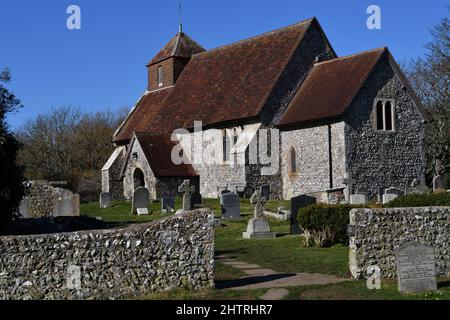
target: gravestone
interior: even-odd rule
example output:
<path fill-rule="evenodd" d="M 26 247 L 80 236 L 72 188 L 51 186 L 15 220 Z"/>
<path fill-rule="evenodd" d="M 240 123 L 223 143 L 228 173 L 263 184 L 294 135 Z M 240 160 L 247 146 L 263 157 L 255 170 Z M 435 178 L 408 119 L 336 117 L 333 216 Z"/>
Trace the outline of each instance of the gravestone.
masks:
<path fill-rule="evenodd" d="M 385 190 L 385 194 L 394 194 L 398 196 L 399 197 L 404 195 L 404 192 L 401 190 L 397 188 L 393 187 L 389 188 Z"/>
<path fill-rule="evenodd" d="M 106 192 L 102 192 L 100 195 L 100 208 L 105 209 L 105 208 L 109 208 L 111 205 L 111 199 L 110 194 Z"/>
<path fill-rule="evenodd" d="M 434 177 L 433 182 L 433 190 L 435 191 L 442 190 L 446 190 L 447 188 L 445 184 L 444 177 L 441 175 L 437 175 L 439 176 Z"/>
<path fill-rule="evenodd" d="M 268 220 L 264 216 L 264 205 L 266 202 L 266 198 L 262 196 L 262 190 L 258 190 L 251 196 L 250 203 L 255 205 L 254 214 L 254 218 L 248 222 L 247 231 L 243 233 L 243 239 L 272 239 L 276 237 L 276 236 L 271 230 Z"/>
<path fill-rule="evenodd" d="M 70 217 L 79 216 L 80 214 L 79 205 L 80 207 L 80 199 L 78 194 L 74 195 L 72 191 L 65 189 L 55 188 L 54 193 L 55 198 L 54 200 L 52 216 L 57 217 Z"/>
<path fill-rule="evenodd" d="M 244 191 L 244 194 L 245 198 L 249 198 L 254 194 L 255 190 L 254 188 L 249 186 L 250 187 L 246 187 Z"/>
<path fill-rule="evenodd" d="M 410 243 L 398 249 L 396 253 L 398 286 L 399 291 L 403 293 L 415 293 L 437 291 L 436 268 L 435 256 L 433 247 L 418 243 Z"/>
<path fill-rule="evenodd" d="M 234 193 L 225 193 L 227 194 L 222 194 L 221 201 L 221 210 L 222 218 L 225 219 L 239 219 L 240 217 L 240 199 L 238 194 Z"/>
<path fill-rule="evenodd" d="M 140 187 L 135 190 L 135 191 L 133 195 L 132 202 L 132 214 L 136 214 L 143 215 L 148 214 L 149 199 L 150 195 L 148 190 L 144 187 Z M 144 210 L 139 210 L 138 212 L 138 209 L 146 209 Z M 145 213 L 145 210 L 147 210 L 147 213 Z"/>
<path fill-rule="evenodd" d="M 301 234 L 303 233 L 299 225 L 297 217 L 300 209 L 306 207 L 310 205 L 316 204 L 317 200 L 316 198 L 305 195 L 295 197 L 291 198 L 291 206 L 290 227 L 290 233 L 294 235 L 295 234 Z"/>
<path fill-rule="evenodd" d="M 183 193 L 183 200 L 182 209 L 180 209 L 184 211 L 188 211 L 192 210 L 192 206 L 191 199 L 192 195 L 195 190 L 195 187 L 190 185 L 190 180 L 184 180 L 183 184 L 179 186 L 178 191 L 178 192 Z"/>
<path fill-rule="evenodd" d="M 164 212 L 170 212 L 174 210 L 175 208 L 175 200 L 173 196 L 169 196 L 165 197 L 162 197 L 161 202 L 161 211 Z"/>
<path fill-rule="evenodd" d="M 392 201 L 399 197 L 397 194 L 384 194 L 383 197 L 383 204 L 387 204 Z"/>
<path fill-rule="evenodd" d="M 193 194 L 191 196 L 191 209 L 194 209 L 202 207 L 203 201 L 201 194 L 198 192 L 193 192 Z"/>
<path fill-rule="evenodd" d="M 350 204 L 353 205 L 363 205 L 367 204 L 367 195 L 365 194 L 352 194 L 354 195 L 350 195 Z"/>
<path fill-rule="evenodd" d="M 19 213 L 21 216 L 21 217 L 25 219 L 32 218 L 31 209 L 31 202 L 29 198 L 28 197 L 24 197 L 20 204 L 19 209 Z"/>
<path fill-rule="evenodd" d="M 266 201 L 270 200 L 270 187 L 266 185 L 261 188 L 262 198 L 263 196 L 266 200 Z"/>
<path fill-rule="evenodd" d="M 245 191 L 246 183 L 240 182 L 230 182 L 229 181 L 227 190 L 228 189 L 236 193 L 243 193 Z"/>

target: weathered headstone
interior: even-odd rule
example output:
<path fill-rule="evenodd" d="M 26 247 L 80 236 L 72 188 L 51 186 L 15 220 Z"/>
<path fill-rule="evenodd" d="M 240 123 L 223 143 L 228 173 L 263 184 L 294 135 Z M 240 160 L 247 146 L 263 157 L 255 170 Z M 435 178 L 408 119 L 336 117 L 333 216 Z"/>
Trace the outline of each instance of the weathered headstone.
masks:
<path fill-rule="evenodd" d="M 110 194 L 106 192 L 102 192 L 100 195 L 100 208 L 105 209 L 105 208 L 109 208 L 111 205 L 111 199 Z"/>
<path fill-rule="evenodd" d="M 71 217 L 80 215 L 80 199 L 78 194 L 74 195 L 72 191 L 65 189 L 55 188 L 54 193 L 55 198 L 54 200 L 52 216 L 57 217 Z"/>
<path fill-rule="evenodd" d="M 162 197 L 161 202 L 161 211 L 164 212 L 169 212 L 175 209 L 175 200 L 173 196 L 168 196 L 166 197 Z"/>
<path fill-rule="evenodd" d="M 387 204 L 392 201 L 399 197 L 397 194 L 384 194 L 383 197 L 383 204 Z"/>
<path fill-rule="evenodd" d="M 225 193 L 227 194 L 222 194 L 221 201 L 222 202 L 221 206 L 221 210 L 222 218 L 225 219 L 239 219 L 240 217 L 240 199 L 238 194 L 234 193 Z"/>
<path fill-rule="evenodd" d="M 416 293 L 433 291 L 437 291 L 436 268 L 435 256 L 433 247 L 418 243 L 410 243 L 398 249 L 396 253 L 398 286 L 399 291 L 405 293 Z"/>
<path fill-rule="evenodd" d="M 433 190 L 435 191 L 442 190 L 446 190 L 447 188 L 447 186 L 445 184 L 444 177 L 441 175 L 437 175 L 439 176 L 434 177 L 433 182 Z"/>
<path fill-rule="evenodd" d="M 132 214 L 139 214 L 138 209 L 147 209 L 147 215 L 148 213 L 149 199 L 150 195 L 148 190 L 144 187 L 140 187 L 135 190 L 135 191 L 133 195 L 132 202 Z M 141 214 L 145 214 L 145 210 L 140 210 Z"/>
<path fill-rule="evenodd" d="M 32 218 L 31 209 L 31 202 L 29 198 L 28 197 L 24 197 L 21 202 L 19 208 L 19 213 L 21 216 L 21 217 L 25 219 Z"/>
<path fill-rule="evenodd" d="M 253 187 L 249 186 L 245 188 L 244 192 L 244 196 L 247 198 L 249 198 L 254 194 L 255 190 Z"/>
<path fill-rule="evenodd" d="M 191 199 L 192 195 L 195 191 L 195 187 L 190 185 L 190 180 L 184 180 L 183 184 L 179 186 L 178 191 L 178 192 L 183 193 L 183 201 L 182 210 L 187 211 L 189 211 L 193 209 Z"/>
<path fill-rule="evenodd" d="M 246 183 L 237 181 L 233 181 L 228 183 L 228 189 L 236 193 L 241 193 L 245 191 Z"/>
<path fill-rule="evenodd" d="M 363 205 L 367 204 L 367 195 L 365 194 L 352 194 L 354 195 L 350 195 L 350 204 L 353 205 Z"/>
<path fill-rule="evenodd" d="M 255 205 L 254 214 L 254 218 L 248 222 L 247 231 L 243 233 L 243 238 L 248 239 L 271 239 L 277 237 L 271 230 L 268 220 L 264 216 L 264 205 L 266 202 L 266 198 L 262 196 L 262 190 L 257 190 L 250 199 L 250 203 Z"/>
<path fill-rule="evenodd" d="M 198 192 L 193 192 L 192 196 L 191 197 L 191 209 L 196 209 L 201 207 L 203 203 L 203 200 L 201 194 Z"/>
<path fill-rule="evenodd" d="M 317 200 L 316 198 L 305 195 L 295 197 L 291 198 L 291 206 L 290 227 L 290 233 L 294 235 L 295 234 L 302 234 L 302 231 L 299 225 L 298 219 L 297 218 L 299 210 L 310 205 L 316 204 Z"/>
<path fill-rule="evenodd" d="M 393 187 L 389 188 L 385 190 L 385 194 L 394 194 L 398 196 L 399 197 L 404 195 L 404 192 L 401 190 L 397 188 Z"/>

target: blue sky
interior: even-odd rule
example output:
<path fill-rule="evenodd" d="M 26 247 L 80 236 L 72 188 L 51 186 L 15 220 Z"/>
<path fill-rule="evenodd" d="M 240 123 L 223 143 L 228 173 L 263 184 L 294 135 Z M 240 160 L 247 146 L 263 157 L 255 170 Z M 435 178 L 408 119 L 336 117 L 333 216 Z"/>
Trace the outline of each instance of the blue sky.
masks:
<path fill-rule="evenodd" d="M 8 86 L 21 98 L 24 108 L 19 112 L 8 117 L 13 129 L 17 129 L 27 119 L 61 105 L 75 106 L 87 111 L 114 110 L 123 106 L 133 106 L 146 87 L 147 77 L 145 65 L 178 30 L 178 0 L 157 1 L 147 0 L 52 0 L 0 0 L 0 68 L 9 67 L 14 81 Z M 298 0 L 183 0 L 184 31 L 207 49 L 223 45 L 288 25 L 313 16 L 317 17 L 338 55 L 345 55 L 387 45 L 398 61 L 425 54 L 423 45 L 430 40 L 429 30 L 449 13 L 445 7 L 450 1 L 438 0 L 371 0 L 312 1 Z M 68 30 L 66 26 L 67 7 L 73 3 L 81 7 L 82 30 Z M 367 7 L 372 4 L 380 6 L 382 13 L 382 30 L 370 30 L 366 27 Z"/>

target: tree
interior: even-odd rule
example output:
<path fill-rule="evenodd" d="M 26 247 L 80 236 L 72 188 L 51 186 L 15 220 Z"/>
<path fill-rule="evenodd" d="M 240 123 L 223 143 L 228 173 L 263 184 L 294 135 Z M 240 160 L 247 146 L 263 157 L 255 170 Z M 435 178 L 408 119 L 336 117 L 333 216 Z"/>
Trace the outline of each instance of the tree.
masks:
<path fill-rule="evenodd" d="M 110 111 L 91 113 L 83 113 L 77 108 L 64 106 L 52 110 L 46 114 L 42 114 L 31 120 L 27 121 L 19 131 L 19 137 L 24 146 L 20 154 L 20 160 L 26 168 L 26 176 L 33 180 L 45 180 L 68 181 L 68 187 L 81 195 L 83 200 L 93 200 L 97 198 L 101 188 L 101 179 L 100 170 L 113 151 L 112 137 L 114 132 L 126 115 L 125 107 L 114 113 Z"/>
<path fill-rule="evenodd" d="M 0 73 L 0 210 L 0 228 L 18 216 L 18 208 L 25 192 L 24 176 L 22 167 L 18 165 L 16 160 L 19 149 L 21 145 L 10 131 L 6 121 L 6 114 L 15 111 L 21 107 L 20 100 L 4 86 L 11 80 L 10 71 L 6 69 Z"/>
<path fill-rule="evenodd" d="M 435 175 L 439 175 L 447 174 L 447 184 L 449 183 L 450 177 L 450 97 L 449 93 L 450 75 L 450 26 L 448 18 L 444 18 L 439 25 L 435 26 L 431 32 L 433 41 L 426 45 L 427 53 L 425 56 L 413 60 L 406 66 L 405 70 L 413 86 L 422 100 L 429 114 L 431 120 L 426 127 L 425 146 L 427 165 L 427 180 L 430 182 Z"/>

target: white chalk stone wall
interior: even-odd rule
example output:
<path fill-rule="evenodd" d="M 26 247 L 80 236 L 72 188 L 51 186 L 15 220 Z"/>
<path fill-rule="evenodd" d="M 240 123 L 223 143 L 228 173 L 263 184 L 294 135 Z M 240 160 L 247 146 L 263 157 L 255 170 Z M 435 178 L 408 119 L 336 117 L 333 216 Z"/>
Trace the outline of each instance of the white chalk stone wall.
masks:
<path fill-rule="evenodd" d="M 402 246 L 412 242 L 419 242 L 433 247 L 435 251 L 437 275 L 450 276 L 450 207 L 425 207 L 423 208 L 400 208 L 378 209 L 355 209 L 350 212 L 350 270 L 353 277 L 359 279 L 365 277 L 369 266 L 379 266 L 383 277 L 388 278 L 396 277 L 396 260 L 395 251 Z"/>
<path fill-rule="evenodd" d="M 283 181 L 283 198 L 288 199 L 295 195 L 313 193 L 330 189 L 330 174 L 329 165 L 330 161 L 329 152 L 329 136 L 328 125 L 309 128 L 303 128 L 282 132 L 281 155 L 281 173 Z M 331 124 L 331 148 L 332 158 L 333 188 L 346 187 L 342 183 L 345 176 L 345 124 L 342 122 Z M 293 147 L 296 151 L 297 157 L 297 174 L 290 174 L 290 151 Z"/>
<path fill-rule="evenodd" d="M 0 299 L 47 299 L 51 300 L 82 299 L 113 299 L 130 298 L 164 290 L 176 289 L 197 290 L 214 287 L 214 244 L 213 213 L 209 210 L 199 210 L 152 223 L 136 225 L 120 229 L 26 236 L 4 236 L 0 238 Z"/>

